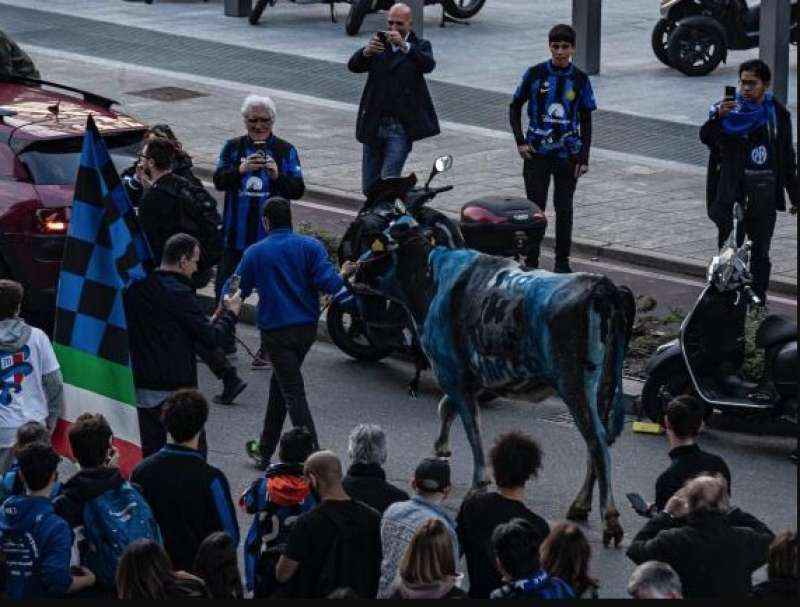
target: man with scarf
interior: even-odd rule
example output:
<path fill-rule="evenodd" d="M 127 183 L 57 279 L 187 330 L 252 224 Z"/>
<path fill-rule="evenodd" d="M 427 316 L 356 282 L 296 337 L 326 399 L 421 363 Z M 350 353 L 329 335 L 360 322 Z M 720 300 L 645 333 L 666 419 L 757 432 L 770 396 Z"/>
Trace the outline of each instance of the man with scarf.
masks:
<path fill-rule="evenodd" d="M 784 191 L 789 195 L 792 215 L 798 211 L 798 182 L 796 160 L 792 140 L 791 116 L 788 110 L 767 91 L 771 80 L 771 71 L 764 61 L 753 59 L 739 65 L 740 87 L 734 98 L 725 98 L 711 106 L 709 118 L 700 131 L 701 141 L 710 148 L 707 182 L 707 203 L 709 216 L 718 228 L 718 247 L 722 246 L 732 230 L 733 205 L 739 201 L 745 208 L 743 231 L 752 242 L 751 265 L 754 292 L 765 302 L 771 267 L 769 249 L 776 222 L 778 210 L 786 210 Z"/>

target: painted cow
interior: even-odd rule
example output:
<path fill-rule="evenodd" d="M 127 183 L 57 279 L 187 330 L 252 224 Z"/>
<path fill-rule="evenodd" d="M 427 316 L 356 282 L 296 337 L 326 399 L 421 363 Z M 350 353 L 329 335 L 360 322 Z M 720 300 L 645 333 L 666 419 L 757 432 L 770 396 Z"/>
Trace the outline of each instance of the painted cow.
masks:
<path fill-rule="evenodd" d="M 523 272 L 515 262 L 465 249 L 434 248 L 422 228 L 410 216 L 402 216 L 387 229 L 379 246 L 365 258 L 358 279 L 406 305 L 444 396 L 438 407 L 442 426 L 434 447 L 436 455 L 449 456 L 449 428 L 456 414 L 460 416 L 474 456 L 473 488 L 488 485 L 479 421 L 478 396 L 485 390 L 500 393 L 526 392 L 545 385 L 554 389 L 567 405 L 589 449 L 586 478 L 566 517 L 585 521 L 590 510 L 594 482 L 598 481 L 601 518 L 604 524 L 603 541 L 619 543 L 623 534 L 611 489 L 609 447 L 623 428 L 622 364 L 635 310 L 631 291 L 617 287 L 606 277 L 589 273 L 555 274 L 544 271 Z"/>

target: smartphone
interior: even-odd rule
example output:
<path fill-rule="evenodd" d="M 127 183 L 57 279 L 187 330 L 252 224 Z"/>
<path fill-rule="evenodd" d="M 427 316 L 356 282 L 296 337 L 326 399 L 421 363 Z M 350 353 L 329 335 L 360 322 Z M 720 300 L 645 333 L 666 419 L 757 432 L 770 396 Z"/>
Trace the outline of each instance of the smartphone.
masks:
<path fill-rule="evenodd" d="M 385 45 L 387 42 L 387 35 L 385 31 L 379 31 L 375 34 L 380 42 Z"/>
<path fill-rule="evenodd" d="M 266 142 L 264 141 L 260 141 L 258 142 L 254 142 L 255 153 L 259 154 L 264 157 L 266 157 Z"/>
<path fill-rule="evenodd" d="M 734 86 L 725 86 L 725 93 L 724 98 L 734 100 L 736 95 L 736 87 Z"/>
<path fill-rule="evenodd" d="M 228 284 L 227 294 L 232 295 L 238 291 L 240 286 L 241 277 L 235 274 L 230 277 Z"/>
<path fill-rule="evenodd" d="M 645 516 L 649 516 L 650 511 L 646 502 L 640 494 L 636 493 L 627 493 L 626 496 L 634 510 L 639 514 Z"/>

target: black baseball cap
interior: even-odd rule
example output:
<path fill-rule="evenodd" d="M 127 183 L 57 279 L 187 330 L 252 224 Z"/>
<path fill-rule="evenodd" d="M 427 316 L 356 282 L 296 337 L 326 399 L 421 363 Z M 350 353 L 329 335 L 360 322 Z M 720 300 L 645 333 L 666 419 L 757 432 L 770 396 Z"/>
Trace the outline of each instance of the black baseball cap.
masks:
<path fill-rule="evenodd" d="M 441 492 L 450 486 L 450 466 L 448 460 L 440 458 L 435 458 L 431 457 L 423 460 L 417 467 L 415 471 L 414 480 L 417 487 L 421 490 L 428 492 Z"/>

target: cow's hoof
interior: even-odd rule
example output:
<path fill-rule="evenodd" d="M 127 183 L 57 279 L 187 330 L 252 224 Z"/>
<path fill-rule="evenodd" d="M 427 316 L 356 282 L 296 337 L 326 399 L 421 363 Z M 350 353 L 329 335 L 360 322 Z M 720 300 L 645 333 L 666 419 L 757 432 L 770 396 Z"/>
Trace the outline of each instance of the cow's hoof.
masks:
<path fill-rule="evenodd" d="M 452 454 L 451 450 L 450 450 L 449 446 L 434 446 L 434 455 L 437 457 L 446 458 L 450 458 Z"/>
<path fill-rule="evenodd" d="M 615 548 L 619 547 L 624 535 L 624 531 L 619 523 L 619 513 L 615 510 L 610 510 L 605 517 L 605 527 L 603 531 L 603 543 L 604 547 L 608 547 L 613 540 Z"/>
<path fill-rule="evenodd" d="M 589 507 L 581 506 L 576 504 L 572 504 L 567 513 L 566 516 L 567 519 L 573 521 L 584 521 L 588 520 L 589 512 L 590 514 L 591 508 Z"/>

